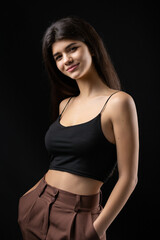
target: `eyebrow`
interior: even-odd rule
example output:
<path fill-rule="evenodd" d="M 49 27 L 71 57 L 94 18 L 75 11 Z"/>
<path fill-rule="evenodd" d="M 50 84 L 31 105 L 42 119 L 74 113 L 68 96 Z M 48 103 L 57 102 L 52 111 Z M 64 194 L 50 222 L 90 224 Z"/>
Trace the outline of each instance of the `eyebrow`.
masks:
<path fill-rule="evenodd" d="M 65 51 L 66 50 L 73 45 L 78 44 L 76 43 L 72 43 L 68 45 L 65 47 Z M 58 52 L 54 54 L 53 57 L 57 56 L 60 52 Z"/>

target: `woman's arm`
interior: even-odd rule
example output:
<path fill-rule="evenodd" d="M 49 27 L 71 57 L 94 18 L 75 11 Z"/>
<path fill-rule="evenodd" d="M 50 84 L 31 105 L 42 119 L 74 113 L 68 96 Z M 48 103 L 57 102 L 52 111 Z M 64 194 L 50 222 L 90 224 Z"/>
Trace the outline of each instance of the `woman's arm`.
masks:
<path fill-rule="evenodd" d="M 114 109 L 114 113 L 112 113 L 112 120 L 114 133 L 116 141 L 117 153 L 117 157 L 119 177 L 117 182 L 109 197 L 107 202 L 104 207 L 101 213 L 95 221 L 94 224 L 95 229 L 101 238 L 105 233 L 105 232 L 124 206 L 134 189 L 137 183 L 138 162 L 139 154 L 139 137 L 138 122 L 136 108 L 133 98 L 128 94 L 123 92 L 119 92 L 112 102 L 112 109 Z"/>

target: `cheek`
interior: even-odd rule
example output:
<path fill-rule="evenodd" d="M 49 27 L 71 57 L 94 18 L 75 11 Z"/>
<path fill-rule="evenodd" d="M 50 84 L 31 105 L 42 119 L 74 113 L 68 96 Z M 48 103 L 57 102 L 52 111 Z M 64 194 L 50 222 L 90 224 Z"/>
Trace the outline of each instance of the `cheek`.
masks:
<path fill-rule="evenodd" d="M 88 49 L 84 49 L 84 50 L 81 55 L 82 58 L 84 62 L 87 62 L 85 63 L 90 64 L 90 61 L 91 63 L 92 58 Z"/>
<path fill-rule="evenodd" d="M 92 59 L 90 55 L 86 53 L 86 54 L 83 55 L 83 64 L 86 69 L 90 68 L 90 67 L 92 63 Z"/>
<path fill-rule="evenodd" d="M 63 69 L 62 63 L 58 62 L 56 65 L 58 69 L 59 69 L 62 73 Z"/>

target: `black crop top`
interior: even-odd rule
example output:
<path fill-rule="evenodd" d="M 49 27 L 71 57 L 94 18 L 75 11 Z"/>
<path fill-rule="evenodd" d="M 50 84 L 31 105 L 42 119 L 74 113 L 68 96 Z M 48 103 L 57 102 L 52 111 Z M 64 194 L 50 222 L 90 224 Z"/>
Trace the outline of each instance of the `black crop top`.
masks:
<path fill-rule="evenodd" d="M 46 133 L 45 138 L 45 145 L 50 155 L 50 164 L 49 169 L 51 169 L 68 172 L 74 174 L 95 179 L 100 181 L 105 182 L 115 166 L 117 161 L 116 150 L 116 145 L 109 142 L 104 135 L 102 131 L 101 124 L 101 113 L 111 96 L 117 92 L 113 92 L 107 100 L 104 105 L 100 113 L 95 117 L 87 122 L 71 126 L 65 126 L 61 125 L 60 121 L 62 114 L 72 97 L 68 101 L 62 112 L 58 117 L 49 127 Z"/>

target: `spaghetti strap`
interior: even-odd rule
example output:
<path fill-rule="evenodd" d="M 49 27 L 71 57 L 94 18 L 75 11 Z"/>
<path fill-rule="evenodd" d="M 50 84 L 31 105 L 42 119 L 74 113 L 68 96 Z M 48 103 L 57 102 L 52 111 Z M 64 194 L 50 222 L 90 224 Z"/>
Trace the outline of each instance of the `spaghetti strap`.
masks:
<path fill-rule="evenodd" d="M 106 101 L 100 113 L 103 113 L 101 112 L 105 109 L 104 108 L 111 97 L 113 95 L 120 91 L 121 90 L 117 91 L 111 94 Z"/>
<path fill-rule="evenodd" d="M 62 115 L 67 106 L 70 101 L 72 97 L 70 97 L 68 101 L 62 111 L 59 116 L 60 119 Z"/>

